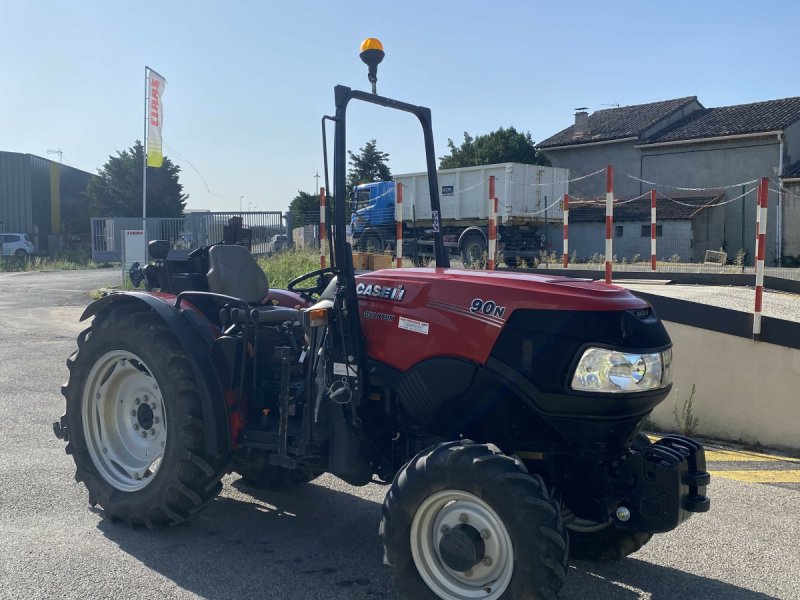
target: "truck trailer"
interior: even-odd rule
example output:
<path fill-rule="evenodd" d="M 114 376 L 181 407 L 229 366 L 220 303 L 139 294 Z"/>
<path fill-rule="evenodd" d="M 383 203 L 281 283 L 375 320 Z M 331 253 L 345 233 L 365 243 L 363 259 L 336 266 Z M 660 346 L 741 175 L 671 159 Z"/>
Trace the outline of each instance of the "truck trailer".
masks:
<path fill-rule="evenodd" d="M 490 178 L 494 176 L 494 194 L 498 201 L 497 249 L 506 266 L 514 267 L 524 263 L 532 264 L 542 250 L 549 250 L 550 241 L 563 217 L 563 197 L 568 191 L 569 173 L 567 169 L 517 163 L 505 163 L 437 171 L 440 189 L 441 209 L 437 219 L 432 215 L 427 175 L 423 172 L 398 175 L 391 181 L 376 182 L 359 185 L 353 189 L 351 227 L 354 247 L 367 252 L 395 251 L 398 214 L 397 205 L 397 183 L 402 185 L 402 214 L 403 254 L 418 264 L 424 264 L 433 257 L 433 232 L 437 226 L 441 229 L 449 254 L 460 256 L 465 266 L 479 266 L 486 263 L 488 246 L 488 223 L 491 217 Z"/>

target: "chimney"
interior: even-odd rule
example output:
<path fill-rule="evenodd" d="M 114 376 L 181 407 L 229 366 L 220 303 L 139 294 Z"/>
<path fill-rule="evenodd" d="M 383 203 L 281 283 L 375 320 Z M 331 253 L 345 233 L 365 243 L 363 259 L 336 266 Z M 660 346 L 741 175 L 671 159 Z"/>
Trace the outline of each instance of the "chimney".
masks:
<path fill-rule="evenodd" d="M 589 132 L 589 125 L 588 121 L 589 117 L 586 107 L 582 107 L 580 108 L 576 108 L 575 117 L 574 135 L 577 137 L 583 136 Z"/>

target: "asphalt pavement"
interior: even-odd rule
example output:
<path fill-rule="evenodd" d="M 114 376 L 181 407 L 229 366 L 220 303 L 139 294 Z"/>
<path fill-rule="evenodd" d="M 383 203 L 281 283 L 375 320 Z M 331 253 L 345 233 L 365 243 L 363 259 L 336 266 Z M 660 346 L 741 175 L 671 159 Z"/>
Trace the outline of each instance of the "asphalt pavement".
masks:
<path fill-rule="evenodd" d="M 67 375 L 65 360 L 74 347 L 76 334 L 84 327 L 77 319 L 89 300 L 85 291 L 118 282 L 118 271 L 94 271 L 0 274 L 0 517 L 0 599 L 72 598 L 212 598 L 352 599 L 395 598 L 388 571 L 383 565 L 377 530 L 384 488 L 373 485 L 356 489 L 328 476 L 290 492 L 259 492 L 240 483 L 234 474 L 225 478 L 223 493 L 187 523 L 164 530 L 146 531 L 104 521 L 99 510 L 89 509 L 86 489 L 73 480 L 74 466 L 61 441 L 54 438 L 50 424 L 64 412 L 59 388 Z M 719 450 L 710 455 L 712 511 L 694 518 L 673 532 L 657 536 L 638 553 L 622 561 L 602 563 L 573 562 L 561 597 L 565 600 L 608 599 L 800 599 L 800 463 L 766 452 L 759 453 Z M 748 471 L 775 471 L 779 475 L 740 475 Z"/>

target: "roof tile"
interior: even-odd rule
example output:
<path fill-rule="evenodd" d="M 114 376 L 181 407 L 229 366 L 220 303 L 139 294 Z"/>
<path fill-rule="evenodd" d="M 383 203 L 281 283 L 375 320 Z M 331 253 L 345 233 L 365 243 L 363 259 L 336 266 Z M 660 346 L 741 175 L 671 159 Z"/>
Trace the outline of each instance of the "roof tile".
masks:
<path fill-rule="evenodd" d="M 688 97 L 650 103 L 595 111 L 588 118 L 588 133 L 583 135 L 576 134 L 574 124 L 538 144 L 539 148 L 545 148 L 576 144 L 583 144 L 638 136 L 662 119 L 692 102 L 698 101 L 696 96 Z"/>

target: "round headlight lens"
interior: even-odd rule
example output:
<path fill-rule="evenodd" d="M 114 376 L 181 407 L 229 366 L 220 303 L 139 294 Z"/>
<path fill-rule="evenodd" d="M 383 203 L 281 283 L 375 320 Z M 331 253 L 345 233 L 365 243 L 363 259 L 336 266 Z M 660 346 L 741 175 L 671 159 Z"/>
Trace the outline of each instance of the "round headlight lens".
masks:
<path fill-rule="evenodd" d="M 572 379 L 571 388 L 578 391 L 618 393 L 645 391 L 666 387 L 670 382 L 670 374 L 671 350 L 655 353 L 644 354 L 624 352 L 601 348 L 589 348 L 583 353 Z"/>

